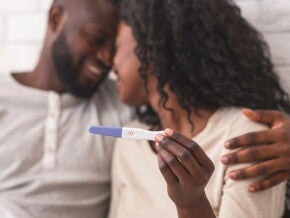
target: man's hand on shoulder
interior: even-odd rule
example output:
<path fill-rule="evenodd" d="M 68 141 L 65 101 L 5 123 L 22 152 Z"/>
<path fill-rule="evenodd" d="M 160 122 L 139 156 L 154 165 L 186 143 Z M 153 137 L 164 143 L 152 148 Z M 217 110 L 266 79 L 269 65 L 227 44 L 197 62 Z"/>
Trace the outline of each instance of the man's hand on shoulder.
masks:
<path fill-rule="evenodd" d="M 226 165 L 231 165 L 240 163 L 259 162 L 248 167 L 230 172 L 230 179 L 239 180 L 264 176 L 264 179 L 255 183 L 249 185 L 248 191 L 253 192 L 261 191 L 274 186 L 290 178 L 290 118 L 282 112 L 270 110 L 254 110 L 244 109 L 243 113 L 251 120 L 259 123 L 263 123 L 269 126 L 270 130 L 249 133 L 229 140 L 225 143 L 225 148 L 232 149 L 242 148 L 237 151 L 226 155 L 221 158 L 222 163 Z"/>

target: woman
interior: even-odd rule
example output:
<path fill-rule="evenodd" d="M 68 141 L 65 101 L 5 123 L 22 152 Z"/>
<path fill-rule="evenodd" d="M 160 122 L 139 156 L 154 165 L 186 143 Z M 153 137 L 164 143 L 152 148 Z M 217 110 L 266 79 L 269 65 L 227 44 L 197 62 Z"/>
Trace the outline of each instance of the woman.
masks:
<path fill-rule="evenodd" d="M 279 185 L 260 193 L 252 194 L 247 191 L 248 181 L 235 182 L 227 177 L 234 167 L 226 167 L 220 163 L 220 158 L 227 152 L 222 145 L 225 140 L 248 132 L 266 129 L 266 127 L 252 122 L 244 117 L 240 107 L 271 109 L 281 108 L 289 112 L 290 108 L 288 97 L 280 86 L 267 53 L 267 49 L 259 34 L 241 17 L 238 8 L 226 0 L 185 0 L 181 1 L 159 0 L 123 0 L 121 4 L 122 22 L 119 28 L 114 65 L 118 78 L 117 87 L 121 99 L 127 104 L 136 106 L 147 105 L 138 108 L 137 112 L 140 122 L 134 122 L 131 126 L 157 130 L 168 128 L 165 136 L 156 136 L 156 145 L 143 141 L 131 141 L 121 140 L 117 141 L 113 164 L 113 193 L 110 217 L 202 217 L 276 217 L 281 217 L 284 205 L 285 183 Z M 166 185 L 168 193 L 174 204 L 167 197 L 165 191 Z M 160 173 L 155 160 L 158 159 Z M 216 165 L 214 173 L 212 162 Z M 201 149 L 194 141 L 201 145 Z"/>

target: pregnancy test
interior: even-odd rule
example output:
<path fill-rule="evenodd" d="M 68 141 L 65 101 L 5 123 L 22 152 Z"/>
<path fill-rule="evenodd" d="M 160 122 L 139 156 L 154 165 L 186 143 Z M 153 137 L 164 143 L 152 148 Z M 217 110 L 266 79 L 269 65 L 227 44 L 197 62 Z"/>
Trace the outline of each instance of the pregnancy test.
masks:
<path fill-rule="evenodd" d="M 120 127 L 116 127 L 98 126 L 91 126 L 89 130 L 89 132 L 93 134 L 97 134 L 114 137 L 131 139 L 140 140 L 148 140 L 155 141 L 155 137 L 159 134 L 165 135 L 165 132 L 163 131 L 150 131 L 143 129 L 138 128 Z"/>

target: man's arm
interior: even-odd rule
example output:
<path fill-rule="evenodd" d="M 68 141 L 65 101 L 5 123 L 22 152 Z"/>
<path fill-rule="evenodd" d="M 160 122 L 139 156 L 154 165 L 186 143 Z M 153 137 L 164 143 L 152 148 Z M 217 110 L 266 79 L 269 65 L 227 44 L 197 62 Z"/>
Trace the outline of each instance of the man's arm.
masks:
<path fill-rule="evenodd" d="M 259 161 L 259 163 L 253 165 L 245 168 L 233 171 L 230 173 L 230 177 L 235 180 L 239 180 L 261 176 L 265 176 L 265 179 L 249 185 L 248 191 L 253 192 L 257 192 L 271 187 L 290 178 L 290 118 L 286 115 L 279 111 L 261 110 L 254 110 L 244 109 L 243 112 L 247 117 L 256 122 L 267 124 L 271 128 L 268 130 L 250 133 L 228 140 L 225 144 L 226 148 L 230 149 L 243 148 L 240 150 L 226 155 L 221 158 L 222 163 L 229 165 L 240 163 L 254 162 Z"/>

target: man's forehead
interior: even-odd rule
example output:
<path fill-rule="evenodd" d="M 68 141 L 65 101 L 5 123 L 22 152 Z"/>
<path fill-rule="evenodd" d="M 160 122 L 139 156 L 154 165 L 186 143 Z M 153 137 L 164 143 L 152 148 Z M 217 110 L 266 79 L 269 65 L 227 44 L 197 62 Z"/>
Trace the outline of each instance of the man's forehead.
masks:
<path fill-rule="evenodd" d="M 113 1 L 109 0 L 55 0 L 54 3 L 55 4 L 62 6 L 67 12 L 74 12 L 76 11 L 86 9 L 84 10 L 98 11 L 99 13 L 103 11 L 107 11 L 116 10 L 116 5 L 111 2 Z"/>
<path fill-rule="evenodd" d="M 111 25 L 111 28 L 117 24 L 118 20 L 118 12 L 117 8 L 110 4 L 106 2 L 107 3 L 99 3 L 99 1 L 92 1 L 95 3 L 91 5 L 82 3 L 83 0 L 81 1 L 76 2 L 73 4 L 71 4 L 67 12 L 68 16 L 68 21 L 69 25 L 82 25 L 85 23 L 96 30 L 100 28 L 98 27 L 106 28 L 107 25 L 109 29 Z M 91 1 L 89 0 L 84 0 L 87 1 Z"/>

